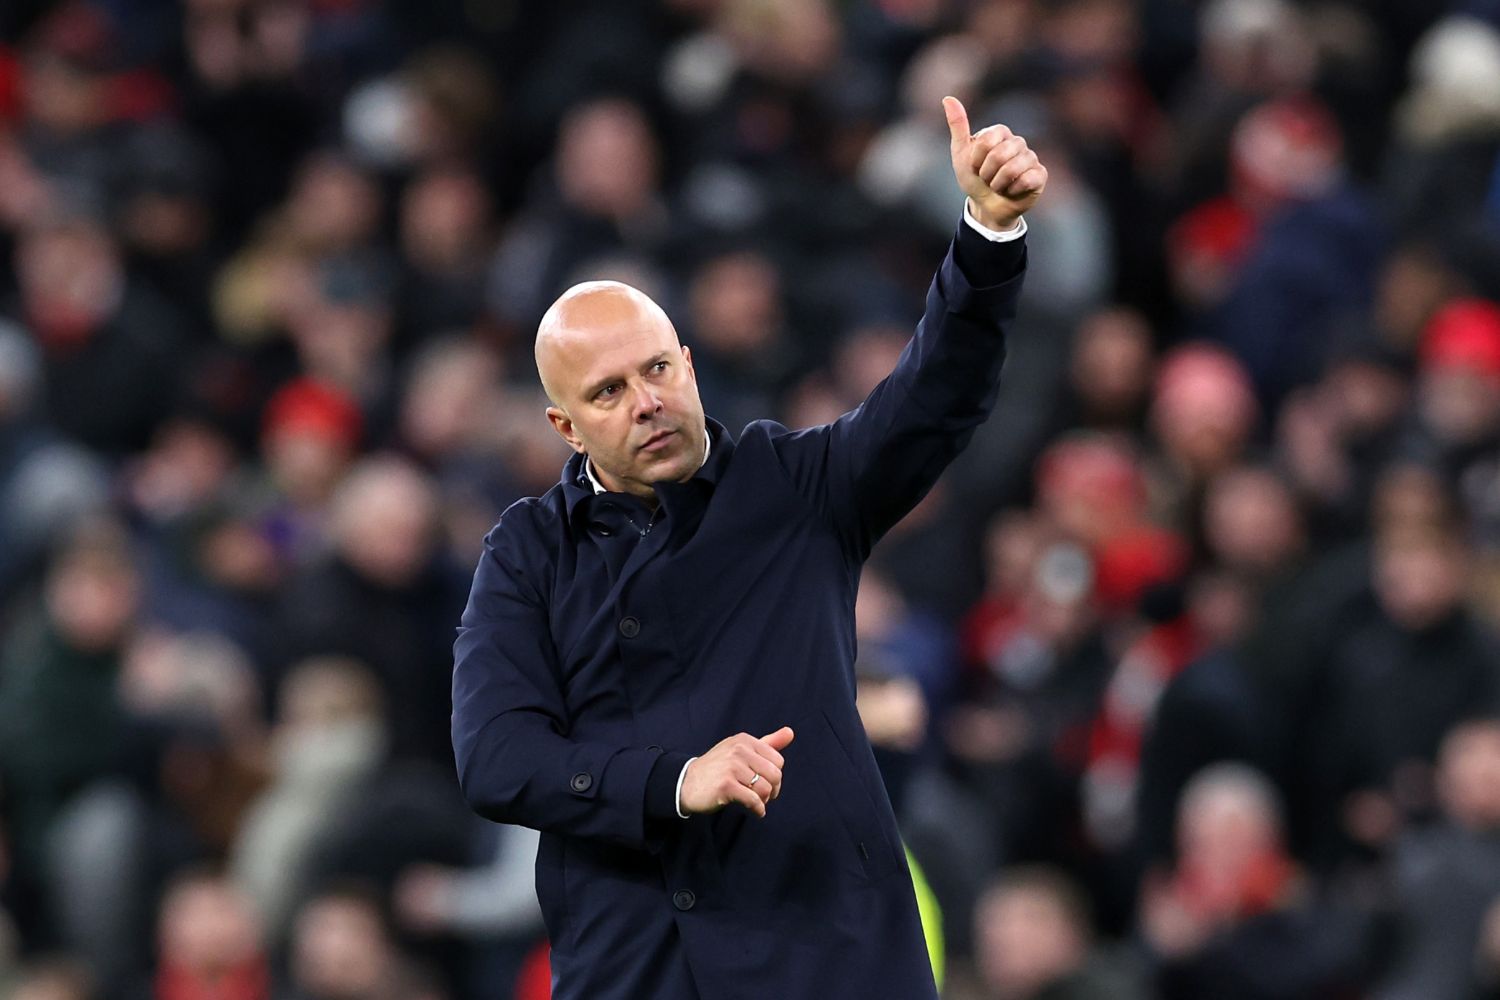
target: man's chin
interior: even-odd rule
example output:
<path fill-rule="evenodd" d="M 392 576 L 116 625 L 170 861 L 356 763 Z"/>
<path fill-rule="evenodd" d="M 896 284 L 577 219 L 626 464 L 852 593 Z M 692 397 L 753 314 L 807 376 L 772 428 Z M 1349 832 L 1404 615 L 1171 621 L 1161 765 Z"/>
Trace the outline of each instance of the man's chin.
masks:
<path fill-rule="evenodd" d="M 644 468 L 647 482 L 680 482 L 691 478 L 699 469 L 701 462 L 693 462 L 688 453 L 688 442 L 678 441 L 665 455 L 653 456 L 654 460 L 647 462 Z"/>

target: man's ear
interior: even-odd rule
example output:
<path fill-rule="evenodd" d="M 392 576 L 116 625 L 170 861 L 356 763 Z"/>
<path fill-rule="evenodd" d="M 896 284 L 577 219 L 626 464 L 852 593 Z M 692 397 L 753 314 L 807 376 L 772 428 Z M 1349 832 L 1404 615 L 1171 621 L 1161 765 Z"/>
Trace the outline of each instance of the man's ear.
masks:
<path fill-rule="evenodd" d="M 563 410 L 555 406 L 549 406 L 546 411 L 547 418 L 555 431 L 563 438 L 574 451 L 583 454 L 586 450 L 585 445 L 575 432 L 573 422 Z"/>
<path fill-rule="evenodd" d="M 688 371 L 694 382 L 696 382 L 696 373 L 693 364 L 690 348 L 684 344 L 681 348 L 682 354 Z"/>

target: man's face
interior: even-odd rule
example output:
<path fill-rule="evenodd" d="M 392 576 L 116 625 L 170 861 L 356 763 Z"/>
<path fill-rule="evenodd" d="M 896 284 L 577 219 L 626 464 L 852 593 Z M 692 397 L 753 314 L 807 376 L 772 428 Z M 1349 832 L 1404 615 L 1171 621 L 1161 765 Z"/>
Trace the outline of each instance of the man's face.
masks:
<path fill-rule="evenodd" d="M 655 482 L 687 480 L 703 463 L 706 429 L 690 352 L 682 346 L 665 314 L 642 293 L 615 283 L 592 283 L 569 292 L 549 312 L 538 335 L 537 356 L 539 372 L 555 404 L 546 411 L 553 426 L 574 450 L 588 455 L 602 484 L 608 489 L 653 498 Z"/>

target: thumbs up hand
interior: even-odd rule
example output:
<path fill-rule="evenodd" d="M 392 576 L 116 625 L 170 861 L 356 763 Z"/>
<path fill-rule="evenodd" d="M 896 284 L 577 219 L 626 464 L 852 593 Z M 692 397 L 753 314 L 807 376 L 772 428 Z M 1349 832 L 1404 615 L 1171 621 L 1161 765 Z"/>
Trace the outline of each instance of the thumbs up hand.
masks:
<path fill-rule="evenodd" d="M 1021 215 L 1036 203 L 1047 183 L 1047 171 L 1022 137 L 1014 134 L 1005 125 L 995 124 L 971 135 L 967 111 L 955 97 L 945 97 L 943 105 L 950 131 L 952 164 L 959 187 L 969 198 L 970 210 L 976 221 L 987 228 L 999 231 L 1012 229 Z"/>

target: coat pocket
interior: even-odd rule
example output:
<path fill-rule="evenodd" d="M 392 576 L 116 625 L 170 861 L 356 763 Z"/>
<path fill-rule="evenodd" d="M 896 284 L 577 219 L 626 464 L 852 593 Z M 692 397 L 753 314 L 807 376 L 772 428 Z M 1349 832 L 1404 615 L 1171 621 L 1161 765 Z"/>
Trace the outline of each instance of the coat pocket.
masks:
<path fill-rule="evenodd" d="M 891 811 L 871 758 L 868 768 L 872 775 L 866 776 L 824 712 L 819 711 L 809 715 L 797 729 L 797 742 L 809 736 L 814 760 L 813 770 L 849 839 L 849 855 L 870 879 L 879 879 L 896 870 L 903 861 L 894 833 L 888 833 L 883 816 Z M 876 786 L 873 793 L 869 783 L 872 779 Z"/>

